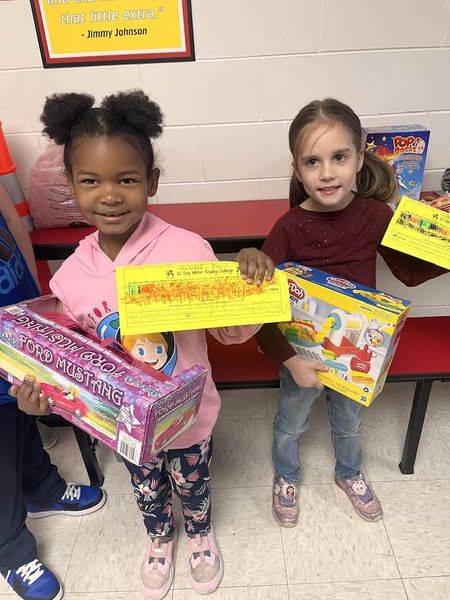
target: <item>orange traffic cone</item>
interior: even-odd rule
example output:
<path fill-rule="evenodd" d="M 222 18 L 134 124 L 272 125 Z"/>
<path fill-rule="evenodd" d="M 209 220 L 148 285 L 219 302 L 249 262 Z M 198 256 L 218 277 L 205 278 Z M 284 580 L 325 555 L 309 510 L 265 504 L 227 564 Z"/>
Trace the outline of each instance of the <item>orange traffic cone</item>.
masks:
<path fill-rule="evenodd" d="M 11 201 L 15 206 L 18 213 L 23 219 L 27 229 L 30 233 L 33 229 L 33 226 L 28 205 L 16 174 L 16 166 L 12 160 L 2 129 L 2 124 L 0 121 L 0 183 L 5 189 Z"/>

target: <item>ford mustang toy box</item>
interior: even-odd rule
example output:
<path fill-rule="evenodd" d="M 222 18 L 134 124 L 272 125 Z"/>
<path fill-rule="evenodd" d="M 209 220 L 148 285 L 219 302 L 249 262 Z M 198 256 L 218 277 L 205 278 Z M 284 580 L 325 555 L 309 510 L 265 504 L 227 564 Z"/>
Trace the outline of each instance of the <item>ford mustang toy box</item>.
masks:
<path fill-rule="evenodd" d="M 416 200 L 420 199 L 420 195 L 424 174 L 430 131 L 420 125 L 403 125 L 397 126 L 365 128 L 366 142 L 366 150 L 373 153 L 391 166 L 397 178 L 399 189 L 399 195 L 397 202 L 404 195 Z"/>
<path fill-rule="evenodd" d="M 279 327 L 289 342 L 301 357 L 322 361 L 329 367 L 329 372 L 317 373 L 323 384 L 368 407 L 382 389 L 409 309 L 409 302 L 330 274 L 292 262 L 279 265 L 288 276 L 292 314 L 292 322 L 280 323 Z"/>
<path fill-rule="evenodd" d="M 170 379 L 156 371 L 150 372 L 128 362 L 119 354 L 103 347 L 98 343 L 47 318 L 45 314 L 51 315 L 55 304 L 54 297 L 49 297 L 0 308 L 0 374 L 12 383 L 20 383 L 26 374 L 34 375 L 48 399 L 52 410 L 99 440 L 135 464 L 141 465 L 167 446 L 195 422 L 207 374 L 203 366 L 195 365 Z"/>

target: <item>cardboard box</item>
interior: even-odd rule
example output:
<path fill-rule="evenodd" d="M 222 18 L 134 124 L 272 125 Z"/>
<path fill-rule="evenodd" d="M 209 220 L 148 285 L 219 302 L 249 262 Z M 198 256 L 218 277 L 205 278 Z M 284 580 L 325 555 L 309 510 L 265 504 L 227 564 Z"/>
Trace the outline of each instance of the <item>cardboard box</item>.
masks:
<path fill-rule="evenodd" d="M 45 314 L 54 311 L 55 297 L 48 296 L 37 300 L 0 308 L 0 372 L 10 383 L 19 383 L 27 373 L 34 375 L 52 404 L 52 410 L 99 440 L 135 464 L 142 465 L 168 445 L 195 422 L 207 374 L 205 367 L 196 364 L 166 382 L 126 362 L 121 357 L 93 341 L 46 318 Z"/>
<path fill-rule="evenodd" d="M 369 128 L 364 128 L 366 139 L 366 149 L 391 165 L 398 181 L 399 187 L 399 199 L 405 195 L 414 199 L 419 199 L 423 180 L 430 133 L 426 128 L 420 125 L 403 125 L 401 126 L 385 126 Z"/>
<path fill-rule="evenodd" d="M 280 329 L 300 356 L 324 362 L 330 367 L 328 372 L 318 374 L 323 384 L 366 406 L 370 405 L 382 389 L 410 306 L 409 302 L 373 289 L 321 271 L 290 262 L 279 266 L 288 276 L 292 313 L 292 322 L 278 324 Z"/>

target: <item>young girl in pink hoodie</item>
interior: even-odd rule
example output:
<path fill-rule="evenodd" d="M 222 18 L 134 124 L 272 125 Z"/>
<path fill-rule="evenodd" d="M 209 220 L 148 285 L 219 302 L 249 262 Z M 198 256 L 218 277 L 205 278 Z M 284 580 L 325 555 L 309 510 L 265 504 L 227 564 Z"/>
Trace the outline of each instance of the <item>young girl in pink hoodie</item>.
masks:
<path fill-rule="evenodd" d="M 97 109 L 91 96 L 80 94 L 55 95 L 47 99 L 42 116 L 44 132 L 57 143 L 64 145 L 64 161 L 71 191 L 85 220 L 99 230 L 82 240 L 75 253 L 67 259 L 51 280 L 50 287 L 61 302 L 65 313 L 100 338 L 121 340 L 115 283 L 115 267 L 127 265 L 216 260 L 210 245 L 197 234 L 173 226 L 147 212 L 148 198 L 154 196 L 158 188 L 159 171 L 155 166 L 151 140 L 162 133 L 162 115 L 158 106 L 140 90 L 106 97 Z M 212 432 L 220 407 L 220 398 L 212 380 L 204 329 L 174 333 L 168 332 L 122 340 L 133 356 L 172 376 L 195 363 L 203 364 L 209 371 L 196 424 L 175 440 L 168 449 L 140 468 L 125 461 L 150 540 L 140 570 L 140 580 L 143 593 L 147 598 L 162 598 L 170 588 L 174 572 L 172 557 L 175 527 L 172 506 L 172 490 L 181 500 L 189 546 L 188 568 L 192 586 L 199 593 L 213 592 L 219 584 L 223 573 L 223 564 L 211 526 L 211 501 L 209 465 L 212 454 Z M 248 326 L 209 330 L 215 338 L 226 344 L 243 342 L 254 334 L 260 327 Z M 36 384 L 27 392 L 21 389 L 20 394 L 31 402 L 36 401 L 40 387 Z M 257 280 L 267 268 L 264 256 L 257 270 Z M 253 272 L 260 256 L 256 255 L 255 265 L 243 265 L 244 273 L 250 266 Z"/>

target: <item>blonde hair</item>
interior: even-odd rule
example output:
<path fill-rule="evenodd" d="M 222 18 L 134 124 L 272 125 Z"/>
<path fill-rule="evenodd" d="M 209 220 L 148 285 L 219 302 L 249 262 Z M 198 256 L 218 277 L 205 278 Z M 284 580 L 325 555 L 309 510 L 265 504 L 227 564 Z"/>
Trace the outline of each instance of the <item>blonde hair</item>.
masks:
<path fill-rule="evenodd" d="M 321 124 L 333 124 L 340 123 L 347 128 L 352 136 L 355 147 L 358 153 L 363 149 L 363 134 L 360 119 L 349 106 L 333 98 L 327 98 L 321 101 L 317 100 L 313 101 L 300 110 L 292 122 L 289 131 L 289 145 L 294 161 L 297 162 L 297 154 L 300 143 L 313 126 Z M 396 193 L 398 188 L 397 180 L 391 167 L 376 156 L 364 150 L 364 158 L 362 167 L 356 176 L 357 195 L 361 197 L 371 197 L 382 202 L 390 201 Z M 290 184 L 290 207 L 300 204 L 307 199 L 308 195 L 302 183 L 293 173 Z"/>
<path fill-rule="evenodd" d="M 135 345 L 138 340 L 148 340 L 155 344 L 158 343 L 163 343 L 167 348 L 168 343 L 163 334 L 164 333 L 148 333 L 144 334 L 134 334 L 126 335 L 122 336 L 121 341 L 122 345 L 128 352 L 132 351 Z"/>

